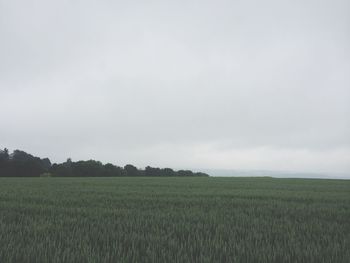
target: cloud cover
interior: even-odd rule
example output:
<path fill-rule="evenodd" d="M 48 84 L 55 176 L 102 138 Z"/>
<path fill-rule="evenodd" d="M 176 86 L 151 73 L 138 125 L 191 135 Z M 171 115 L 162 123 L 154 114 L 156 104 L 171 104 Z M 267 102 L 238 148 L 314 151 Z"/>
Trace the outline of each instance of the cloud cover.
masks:
<path fill-rule="evenodd" d="M 94 158 L 122 165 L 130 162 L 140 166 L 149 165 L 197 168 L 265 169 L 316 172 L 350 172 L 350 18 L 348 14 L 350 2 L 345 0 L 325 1 L 223 1 L 92 1 L 42 1 L 0 0 L 0 100 L 2 112 L 0 116 L 0 135 L 2 147 L 19 148 L 59 161 L 69 157 L 76 159 Z"/>

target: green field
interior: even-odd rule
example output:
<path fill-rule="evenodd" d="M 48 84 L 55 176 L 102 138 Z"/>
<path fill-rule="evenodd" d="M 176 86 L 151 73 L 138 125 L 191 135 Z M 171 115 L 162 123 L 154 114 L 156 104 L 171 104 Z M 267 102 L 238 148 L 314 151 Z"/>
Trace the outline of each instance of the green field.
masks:
<path fill-rule="evenodd" d="M 350 180 L 273 179 L 269 178 L 0 178 L 0 262 L 181 262 L 350 262 Z"/>

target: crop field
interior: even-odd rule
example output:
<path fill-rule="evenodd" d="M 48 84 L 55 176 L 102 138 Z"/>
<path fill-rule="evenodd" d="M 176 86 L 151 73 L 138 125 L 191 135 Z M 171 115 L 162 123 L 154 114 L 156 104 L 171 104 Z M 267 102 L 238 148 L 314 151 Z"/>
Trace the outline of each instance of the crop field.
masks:
<path fill-rule="evenodd" d="M 141 178 L 0 178 L 0 262 L 183 262 L 350 262 L 350 180 L 278 179 L 264 178 Z"/>

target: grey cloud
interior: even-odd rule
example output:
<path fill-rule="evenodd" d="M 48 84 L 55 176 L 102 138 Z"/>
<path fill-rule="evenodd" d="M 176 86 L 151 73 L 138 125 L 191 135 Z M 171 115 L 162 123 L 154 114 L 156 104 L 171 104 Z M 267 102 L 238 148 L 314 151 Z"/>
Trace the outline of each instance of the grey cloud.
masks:
<path fill-rule="evenodd" d="M 76 158 L 92 158 L 115 162 L 133 162 L 139 165 L 150 163 L 158 165 L 227 168 L 258 168 L 350 172 L 347 162 L 350 158 L 350 34 L 349 1 L 164 1 L 58 1 L 19 1 L 0 1 L 0 103 L 6 114 L 1 115 L 0 143 L 12 148 L 22 148 L 60 161 L 69 156 Z"/>

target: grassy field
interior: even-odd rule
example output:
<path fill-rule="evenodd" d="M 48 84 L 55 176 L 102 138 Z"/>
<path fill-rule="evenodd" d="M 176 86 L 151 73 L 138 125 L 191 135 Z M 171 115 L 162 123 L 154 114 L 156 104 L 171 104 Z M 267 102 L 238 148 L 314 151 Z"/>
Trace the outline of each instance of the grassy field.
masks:
<path fill-rule="evenodd" d="M 201 262 L 350 262 L 350 180 L 320 180 L 253 178 L 0 178 L 0 262 Z"/>

